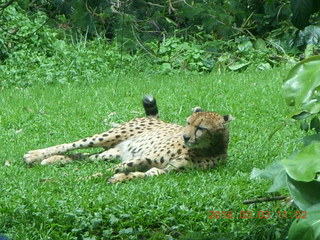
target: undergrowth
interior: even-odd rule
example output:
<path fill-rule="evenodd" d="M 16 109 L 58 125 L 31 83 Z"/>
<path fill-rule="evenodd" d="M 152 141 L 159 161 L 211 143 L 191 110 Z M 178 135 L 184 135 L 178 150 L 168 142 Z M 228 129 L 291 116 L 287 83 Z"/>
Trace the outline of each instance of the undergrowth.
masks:
<path fill-rule="evenodd" d="M 148 74 L 158 74 L 167 75 L 178 73 L 200 74 L 202 73 L 232 71 L 244 71 L 249 68 L 254 68 L 262 70 L 268 69 L 295 61 L 296 57 L 284 50 L 284 43 L 269 39 L 263 39 L 252 36 L 238 36 L 231 40 L 225 41 L 208 34 L 202 28 L 194 37 L 189 37 L 188 41 L 177 34 L 160 41 L 152 41 L 141 43 L 135 50 L 127 51 L 125 45 L 128 39 L 120 35 L 112 41 L 101 34 L 94 37 L 88 34 L 71 33 L 65 25 L 56 25 L 47 15 L 40 11 L 30 12 L 21 7 L 21 3 L 13 3 L 1 12 L 0 21 L 0 89 L 14 87 L 25 87 L 37 84 L 59 84 L 83 82 L 92 83 L 97 79 L 102 79 L 111 75 L 117 77 L 120 73 L 125 74 L 141 72 Z"/>

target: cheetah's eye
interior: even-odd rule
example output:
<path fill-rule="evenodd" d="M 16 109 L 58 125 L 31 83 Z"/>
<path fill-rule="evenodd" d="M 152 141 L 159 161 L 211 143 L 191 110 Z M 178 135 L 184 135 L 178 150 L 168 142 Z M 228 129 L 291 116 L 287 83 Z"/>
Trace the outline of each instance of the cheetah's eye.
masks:
<path fill-rule="evenodd" d="M 199 126 L 198 125 L 197 130 L 207 130 L 207 128 L 203 126 Z"/>

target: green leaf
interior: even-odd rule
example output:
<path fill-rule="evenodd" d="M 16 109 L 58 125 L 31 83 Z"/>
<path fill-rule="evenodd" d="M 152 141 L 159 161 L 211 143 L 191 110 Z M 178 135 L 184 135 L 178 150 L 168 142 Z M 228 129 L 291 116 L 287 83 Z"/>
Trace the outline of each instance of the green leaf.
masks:
<path fill-rule="evenodd" d="M 289 240 L 316 240 L 320 239 L 320 204 L 316 204 L 307 209 L 306 210 L 304 214 L 303 212 L 298 216 L 301 217 L 306 217 L 306 219 L 298 219 L 293 222 L 289 230 L 288 237 Z"/>
<path fill-rule="evenodd" d="M 313 142 L 317 142 L 318 140 L 320 143 L 320 134 L 316 134 L 312 135 L 303 137 L 303 141 L 305 146 L 307 146 L 313 143 Z"/>
<path fill-rule="evenodd" d="M 310 125 L 310 129 L 314 129 L 318 134 L 320 130 L 320 122 L 318 117 L 316 116 L 311 120 Z"/>
<path fill-rule="evenodd" d="M 228 67 L 230 70 L 235 71 L 239 70 L 245 67 L 251 63 L 248 62 L 246 63 L 236 63 L 229 66 Z"/>
<path fill-rule="evenodd" d="M 309 128 L 309 125 L 307 121 L 305 120 L 307 119 L 303 119 L 301 122 L 300 127 L 300 129 L 306 132 L 308 132 Z"/>
<path fill-rule="evenodd" d="M 227 62 L 230 58 L 230 54 L 224 54 L 219 57 L 218 58 L 218 62 Z"/>
<path fill-rule="evenodd" d="M 295 204 L 302 210 L 305 210 L 312 206 L 312 205 L 320 203 L 320 182 L 315 180 L 309 182 L 297 181 L 292 178 L 288 175 L 287 182 L 288 187 L 291 195 L 294 200 Z"/>
<path fill-rule="evenodd" d="M 304 30 L 299 32 L 298 36 L 302 42 L 303 45 L 307 45 L 306 48 L 305 54 L 313 54 L 316 45 L 318 45 L 320 38 L 320 28 L 319 26 L 311 25 L 309 26 L 307 26 Z M 306 55 L 306 57 L 310 57 L 307 55 Z"/>
<path fill-rule="evenodd" d="M 273 179 L 273 183 L 269 188 L 267 192 L 275 192 L 286 186 L 287 182 L 287 175 L 285 169 L 280 161 L 278 161 L 269 165 L 266 169 L 262 170 L 255 168 L 252 170 L 250 178 L 253 179 L 258 178 L 262 178 Z"/>
<path fill-rule="evenodd" d="M 309 25 L 309 18 L 311 14 L 316 12 L 320 9 L 320 5 L 318 0 L 291 0 L 291 5 L 293 16 L 292 21 L 295 26 L 300 29 L 302 29 L 308 25 Z"/>
<path fill-rule="evenodd" d="M 265 50 L 267 49 L 266 44 L 264 40 L 260 38 L 258 38 L 254 43 L 254 48 L 260 50 Z"/>
<path fill-rule="evenodd" d="M 276 192 L 285 187 L 286 187 L 287 183 L 286 180 L 287 174 L 283 167 L 276 176 L 275 174 L 275 176 L 272 184 L 267 191 L 268 192 Z"/>
<path fill-rule="evenodd" d="M 238 50 L 241 52 L 247 51 L 253 48 L 253 45 L 251 41 L 248 40 L 243 42 L 239 44 L 238 45 Z"/>
<path fill-rule="evenodd" d="M 162 67 L 162 71 L 166 72 L 171 70 L 172 69 L 170 63 L 163 63 L 161 67 Z"/>
<path fill-rule="evenodd" d="M 311 106 L 310 111 L 311 114 L 315 114 L 320 112 L 320 104 L 318 101 L 316 104 L 312 104 L 312 108 Z"/>
<path fill-rule="evenodd" d="M 257 66 L 258 69 L 261 70 L 272 69 L 272 65 L 271 67 L 270 63 L 266 62 L 268 63 L 262 63 Z"/>
<path fill-rule="evenodd" d="M 294 67 L 290 71 L 282 87 L 284 92 L 285 97 L 287 104 L 293 106 L 293 105 L 302 106 L 308 104 L 313 101 L 319 97 L 319 93 L 317 89 L 320 85 L 320 56 L 315 56 L 304 60 L 299 63 Z"/>
<path fill-rule="evenodd" d="M 293 119 L 298 120 L 302 120 L 308 118 L 311 114 L 309 112 L 305 111 L 300 111 L 300 112 L 293 115 L 292 116 Z"/>
<path fill-rule="evenodd" d="M 298 181 L 306 181 L 306 182 L 314 180 L 316 176 L 317 172 L 320 172 L 320 142 L 316 142 L 314 143 L 309 145 L 305 147 L 298 153 L 292 155 L 287 159 L 282 160 L 282 163 L 290 177 Z"/>

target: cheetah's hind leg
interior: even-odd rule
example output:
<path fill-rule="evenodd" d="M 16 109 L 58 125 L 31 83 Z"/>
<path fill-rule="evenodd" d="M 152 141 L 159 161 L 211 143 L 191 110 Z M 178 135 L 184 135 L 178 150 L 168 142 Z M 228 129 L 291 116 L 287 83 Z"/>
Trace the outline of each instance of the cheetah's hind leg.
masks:
<path fill-rule="evenodd" d="M 81 160 L 93 155 L 94 154 L 86 153 L 75 153 L 77 154 L 59 155 L 54 155 L 47 158 L 41 161 L 41 165 L 47 165 L 59 163 L 62 164 L 66 164 L 72 162 L 76 160 Z"/>
<path fill-rule="evenodd" d="M 64 164 L 74 161 L 86 159 L 93 161 L 101 160 L 108 161 L 112 159 L 116 159 L 120 158 L 121 153 L 119 148 L 113 148 L 108 150 L 107 150 L 97 154 L 87 153 L 79 153 L 63 155 L 54 155 L 47 158 L 41 161 L 41 165 L 46 165 L 59 163 Z"/>

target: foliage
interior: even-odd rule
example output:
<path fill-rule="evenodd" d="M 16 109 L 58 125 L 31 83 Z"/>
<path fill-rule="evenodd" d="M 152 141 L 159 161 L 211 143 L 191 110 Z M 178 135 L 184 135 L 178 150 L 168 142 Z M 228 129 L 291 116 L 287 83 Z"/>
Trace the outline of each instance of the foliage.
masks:
<path fill-rule="evenodd" d="M 116 43 L 111 44 L 103 37 L 97 37 L 89 42 L 85 36 L 80 36 L 76 38 L 68 39 L 60 29 L 53 29 L 46 25 L 48 18 L 41 12 L 35 13 L 32 17 L 28 17 L 27 12 L 19 7 L 15 2 L 11 6 L 6 8 L 0 18 L 0 44 L 2 52 L 0 62 L 0 89 L 12 86 L 26 87 L 39 82 L 45 84 L 83 82 L 91 82 L 90 76 L 94 73 L 102 78 L 106 75 L 113 74 L 116 76 L 115 71 L 119 69 L 124 73 L 135 67 L 137 71 L 144 66 L 140 62 L 141 58 L 131 55 L 126 52 L 122 52 Z M 49 69 L 56 69 L 53 71 Z"/>
<path fill-rule="evenodd" d="M 302 1 L 296 0 L 291 0 L 291 7 L 293 16 L 292 19 L 293 24 L 300 30 L 294 39 L 293 43 L 301 49 L 305 49 L 304 56 L 306 58 L 315 55 L 319 54 L 320 44 L 320 30 L 319 26 L 320 20 L 319 16 L 320 16 L 319 12 L 320 8 L 320 2 L 316 0 L 306 0 Z"/>
<path fill-rule="evenodd" d="M 167 74 L 174 71 L 210 72 L 214 70 L 223 71 L 227 69 L 233 71 L 241 71 L 251 66 L 260 69 L 267 69 L 281 64 L 291 59 L 279 49 L 274 48 L 274 44 L 270 41 L 259 38 L 244 36 L 239 36 L 233 40 L 227 41 L 216 39 L 211 34 L 207 34 L 205 30 L 198 28 L 199 32 L 186 42 L 179 31 L 175 31 L 176 35 L 161 41 L 152 41 L 142 45 L 144 51 L 131 54 L 123 49 L 122 43 L 115 41 L 111 42 L 107 40 L 105 36 L 97 36 L 89 40 L 87 35 L 69 35 L 65 27 L 51 28 L 52 24 L 51 19 L 40 11 L 30 16 L 25 8 L 21 8 L 21 4 L 14 3 L 5 9 L 0 20 L 2 24 L 0 31 L 0 41 L 2 53 L 0 63 L 0 70 L 2 74 L 0 81 L 0 88 L 5 88 L 13 86 L 26 87 L 39 82 L 43 84 L 68 83 L 83 81 L 92 82 L 89 76 L 93 72 L 102 78 L 107 75 L 114 74 L 116 78 L 120 70 L 124 74 L 133 71 L 155 72 Z M 59 67 L 59 71 L 50 71 L 52 65 Z M 82 65 L 87 65 L 87 69 L 80 69 Z M 32 74 L 26 74 L 26 68 Z"/>
<path fill-rule="evenodd" d="M 298 0 L 291 0 L 291 5 L 293 16 L 292 21 L 295 26 L 301 30 L 310 24 L 309 20 L 311 15 L 314 13 L 318 12 L 320 9 L 320 2 L 316 0 L 302 0 L 304 1 Z"/>
<path fill-rule="evenodd" d="M 100 37 L 102 32 L 108 39 L 123 43 L 126 49 L 134 51 L 141 49 L 145 50 L 147 44 L 151 42 L 160 43 L 174 36 L 188 41 L 202 31 L 213 39 L 231 40 L 241 36 L 247 36 L 265 39 L 274 37 L 274 31 L 279 31 L 284 35 L 288 30 L 287 22 L 293 12 L 293 23 L 298 26 L 317 25 L 317 20 L 308 21 L 310 14 L 316 12 L 319 5 L 316 0 L 295 1 L 283 0 L 279 1 L 271 0 L 266 1 L 256 0 L 237 0 L 189 1 L 141 0 L 132 2 L 127 0 L 93 1 L 86 2 L 77 0 L 67 1 L 43 1 L 33 1 L 30 5 L 24 3 L 25 8 L 45 11 L 54 24 L 74 33 L 78 32 Z M 298 46 L 306 47 L 305 34 L 301 33 L 298 37 L 295 29 L 287 40 L 292 42 L 290 48 Z"/>
<path fill-rule="evenodd" d="M 292 154 L 289 158 L 285 159 L 280 162 L 274 163 L 263 171 L 255 169 L 252 173 L 252 177 L 265 177 L 273 179 L 273 184 L 268 191 L 277 191 L 282 187 L 287 186 L 296 206 L 301 210 L 308 214 L 307 218 L 294 221 L 289 231 L 289 240 L 294 240 L 298 239 L 307 240 L 315 240 L 320 238 L 319 206 L 320 198 L 320 180 L 319 176 L 320 168 L 320 141 L 319 134 L 304 137 L 305 148 L 296 153 Z M 320 123 L 318 117 L 320 110 L 320 100 L 318 93 L 320 84 L 319 79 L 320 59 L 319 55 L 302 61 L 295 66 L 290 71 L 283 86 L 284 94 L 288 105 L 297 107 L 300 111 L 293 113 L 290 117 L 301 122 L 301 128 L 306 131 L 313 128 L 318 134 L 320 130 Z M 305 119 L 312 118 L 309 124 Z"/>
<path fill-rule="evenodd" d="M 320 98 L 318 90 L 320 86 L 320 74 L 319 70 L 320 62 L 320 56 L 315 56 L 302 61 L 298 64 L 290 71 L 286 80 L 284 84 L 283 83 L 283 88 L 287 104 L 296 107 L 297 111 L 290 117 L 297 120 L 302 120 L 301 124 L 301 128 L 307 131 L 310 129 L 314 129 L 318 133 L 320 130 L 320 126 L 319 122 L 318 115 L 320 111 Z M 312 118 L 309 126 L 306 120 L 307 118 Z"/>
<path fill-rule="evenodd" d="M 149 43 L 150 50 L 154 56 L 154 64 L 160 65 L 162 72 L 169 72 L 176 69 L 194 71 L 200 72 L 203 71 L 211 71 L 213 67 L 212 57 L 202 49 L 202 47 L 192 42 L 185 42 L 180 38 L 169 38 L 164 42 L 160 44 L 153 42 Z"/>
<path fill-rule="evenodd" d="M 205 1 L 186 2 L 156 1 L 93 1 L 85 2 L 76 0 L 70 1 L 37 1 L 29 2 L 20 0 L 3 9 L 0 18 L 0 69 L 4 74 L 0 87 L 21 86 L 29 86 L 40 80 L 45 83 L 69 83 L 77 81 L 91 81 L 86 76 L 86 72 L 81 71 L 76 67 L 80 61 L 87 62 L 89 71 L 94 71 L 102 77 L 106 74 L 112 74 L 116 72 L 142 71 L 163 73 L 167 74 L 176 71 L 206 72 L 217 71 L 242 71 L 251 67 L 262 70 L 295 61 L 295 55 L 300 54 L 302 48 L 305 56 L 311 56 L 319 51 L 319 30 L 317 26 L 309 26 L 299 33 L 286 20 L 290 14 L 288 1 L 265 1 L 262 5 L 256 0 L 246 1 L 247 6 L 238 1 L 213 1 L 209 4 Z M 26 65 L 33 65 L 34 77 L 29 79 L 24 77 Z M 48 65 L 59 65 L 61 70 L 57 72 L 47 72 Z M 91 61 L 96 64 L 88 64 Z M 42 71 L 36 71 L 39 67 Z"/>
<path fill-rule="evenodd" d="M 285 62 L 294 60 L 290 57 L 281 53 L 271 46 L 272 44 L 260 38 L 252 38 L 245 36 L 241 36 L 232 41 L 225 41 L 212 39 L 211 37 L 203 32 L 201 32 L 196 36 L 207 39 L 201 44 L 197 44 L 197 40 L 185 42 L 182 38 L 176 37 L 172 37 L 161 43 L 152 42 L 148 44 L 147 43 L 148 51 L 153 57 L 152 66 L 160 66 L 160 72 L 170 72 L 173 70 L 184 70 L 202 72 L 209 72 L 213 70 L 217 70 L 219 71 L 227 69 L 233 71 L 241 71 L 251 66 L 260 70 L 269 69 L 273 67 L 281 65 Z"/>
<path fill-rule="evenodd" d="M 143 42 L 146 40 L 158 40 L 164 37 L 172 36 L 177 29 L 182 36 L 192 35 L 198 32 L 198 28 L 204 29 L 207 33 L 211 33 L 218 37 L 227 38 L 235 34 L 243 34 L 246 30 L 261 34 L 271 30 L 276 26 L 274 23 L 288 18 L 290 14 L 290 7 L 289 2 L 285 0 L 279 1 L 259 1 L 255 0 L 227 1 L 214 0 L 209 2 L 204 0 L 198 1 L 191 1 L 141 0 L 132 2 L 127 0 L 95 1 L 85 2 L 76 0 L 66 1 L 56 0 L 58 1 L 45 1 L 33 2 L 31 7 L 37 9 L 42 9 L 49 13 L 52 17 L 63 14 L 65 17 L 65 22 L 71 29 L 76 28 L 84 32 L 88 31 L 93 34 L 99 34 L 102 30 L 111 38 L 116 37 L 120 34 L 118 30 L 124 27 L 126 37 L 132 40 L 136 38 L 142 37 Z"/>
<path fill-rule="evenodd" d="M 15 3 L 1 11 L 0 22 L 0 63 L 6 59 L 12 54 L 14 54 L 24 58 L 23 60 L 27 60 L 29 58 L 35 58 L 39 54 L 50 56 L 54 50 L 52 47 L 52 40 L 56 38 L 56 32 L 52 30 L 47 26 L 42 24 L 46 22 L 47 16 L 42 12 L 33 13 L 32 17 L 28 16 L 28 12 L 22 9 Z M 27 49 L 30 49 L 28 53 Z"/>
<path fill-rule="evenodd" d="M 107 39 L 123 44 L 126 50 L 136 51 L 140 49 L 146 51 L 150 42 L 157 44 L 165 43 L 169 37 L 177 37 L 185 42 L 196 39 L 196 44 L 201 45 L 210 40 L 216 40 L 232 41 L 236 38 L 248 36 L 254 40 L 259 39 L 274 38 L 273 31 L 278 31 L 282 34 L 288 32 L 288 28 L 286 24 L 291 14 L 289 0 L 276 1 L 272 0 L 265 1 L 255 0 L 228 1 L 214 0 L 208 2 L 204 0 L 198 1 L 168 1 L 164 0 L 158 1 L 152 0 L 131 2 L 126 0 L 94 1 L 85 2 L 77 0 L 67 1 L 43 1 L 33 1 L 30 5 L 24 3 L 23 6 L 30 11 L 39 10 L 46 12 L 50 20 L 51 25 L 58 26 L 61 30 L 65 30 L 69 33 L 79 33 L 91 37 L 105 35 Z M 293 32 L 288 41 L 296 36 Z M 199 36 L 199 32 L 203 32 L 202 36 Z"/>
<path fill-rule="evenodd" d="M 310 208 L 306 211 L 308 214 L 308 218 L 303 220 L 304 221 L 297 221 L 297 220 L 293 222 L 291 227 L 289 231 L 288 238 L 290 240 L 309 240 L 318 239 L 320 235 L 320 230 L 319 222 L 320 216 L 319 209 L 320 205 L 316 204 Z"/>

